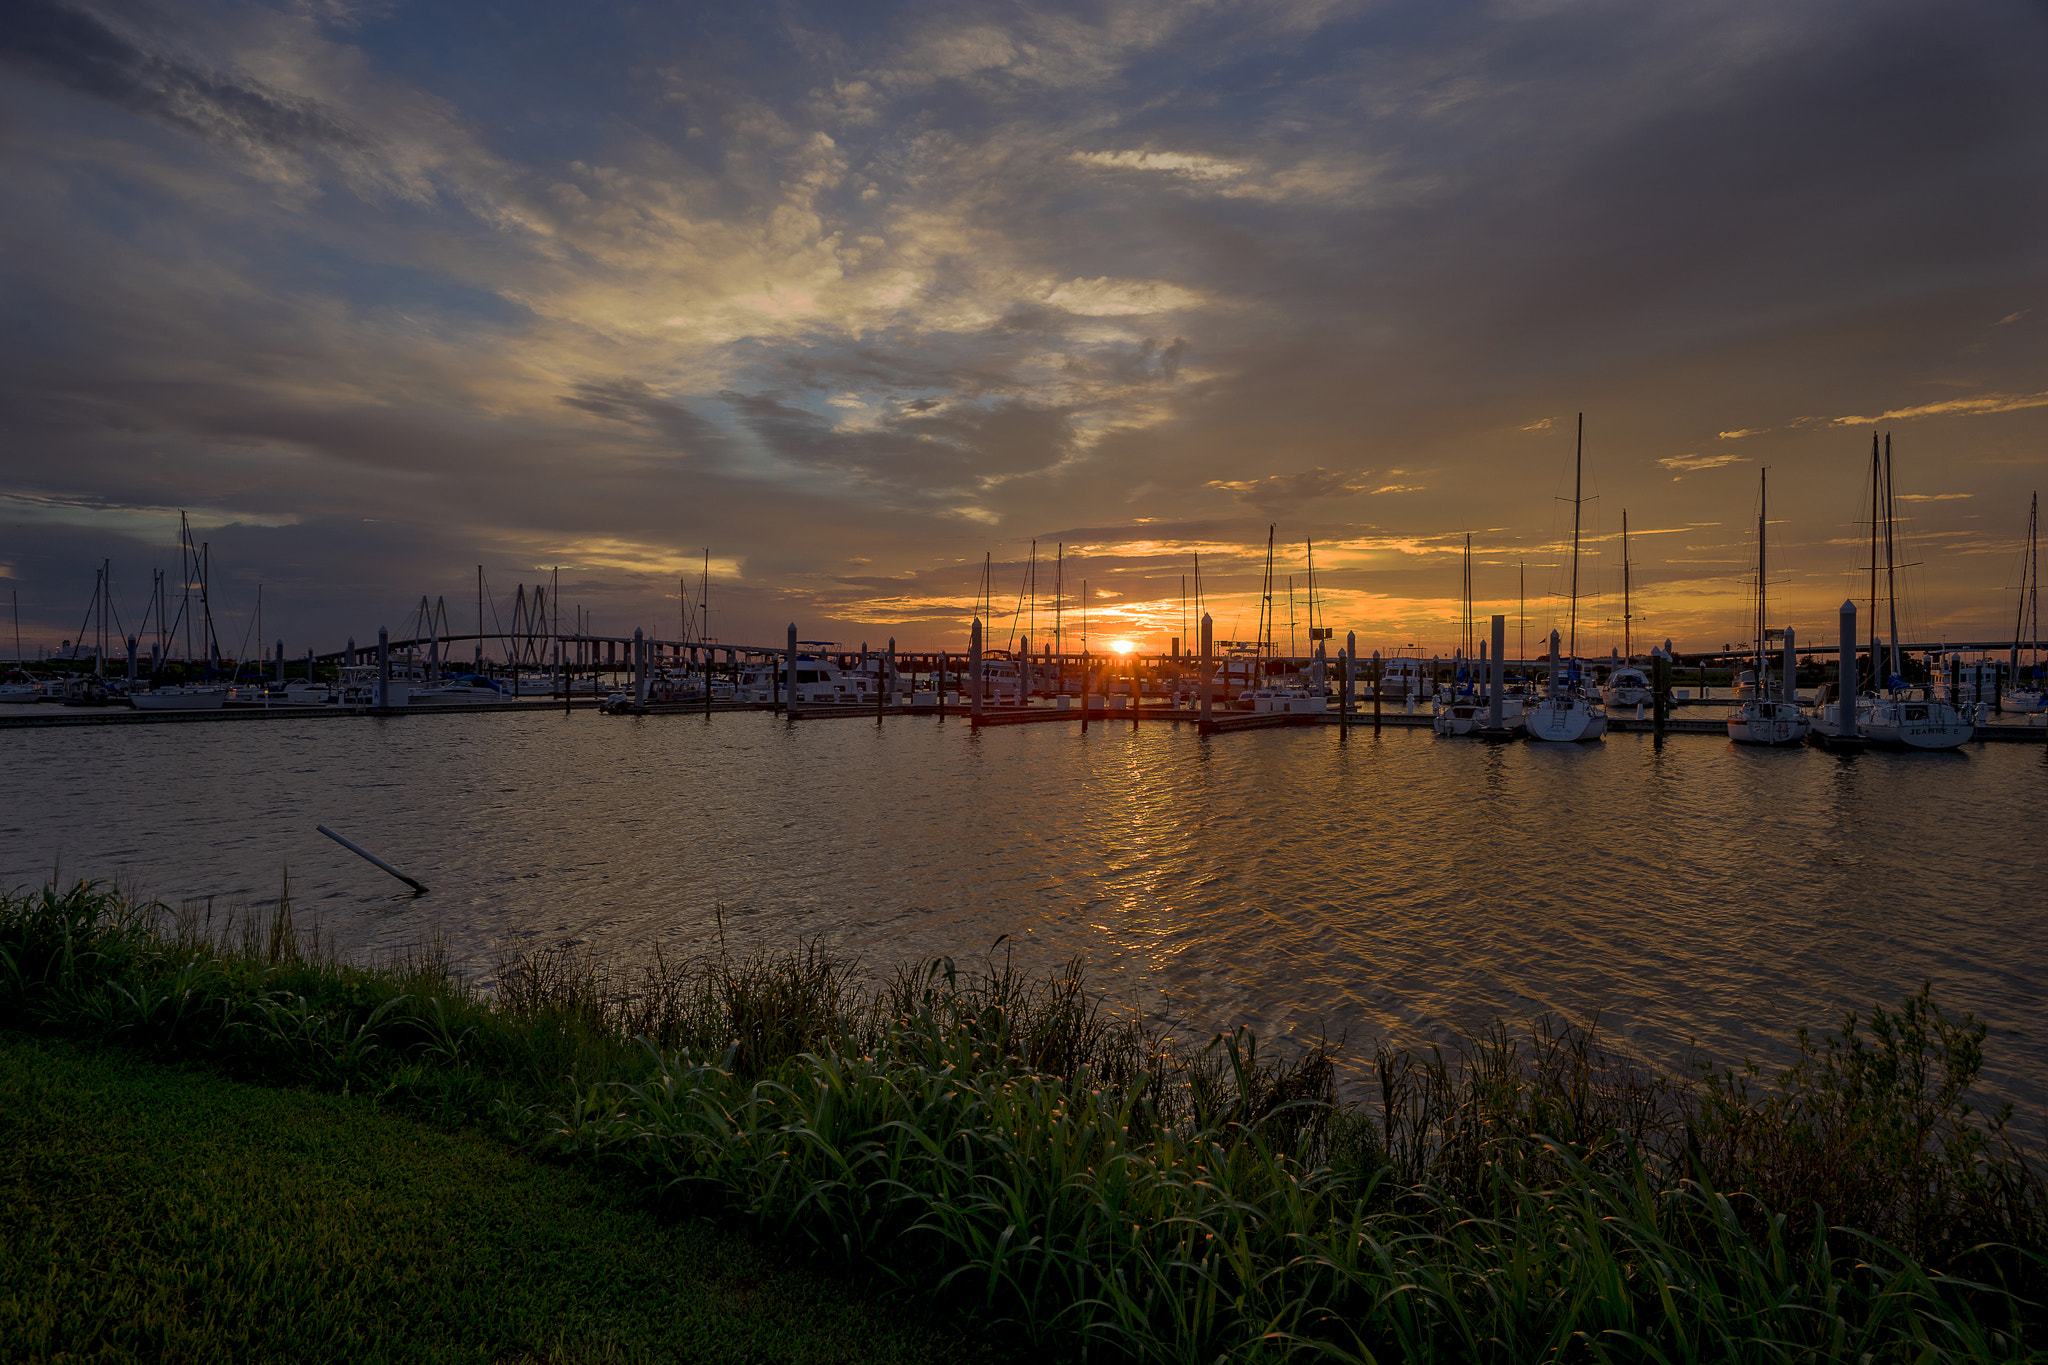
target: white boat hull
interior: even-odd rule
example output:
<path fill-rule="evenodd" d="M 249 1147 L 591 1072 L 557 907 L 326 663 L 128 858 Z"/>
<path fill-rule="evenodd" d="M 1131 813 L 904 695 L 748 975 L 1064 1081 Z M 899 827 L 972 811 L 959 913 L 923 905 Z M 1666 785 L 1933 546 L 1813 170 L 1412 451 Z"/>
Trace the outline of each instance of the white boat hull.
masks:
<path fill-rule="evenodd" d="M 1735 743 L 1777 747 L 1803 744 L 1811 728 L 1811 722 L 1795 706 L 1785 703 L 1752 703 L 1744 704 L 1728 717 L 1726 724 L 1730 739 Z"/>
<path fill-rule="evenodd" d="M 1528 708 L 1523 717 L 1523 733 L 1532 741 L 1555 743 L 1575 743 L 1602 740 L 1607 730 L 1607 716 L 1582 698 L 1570 696 L 1543 697 Z"/>
<path fill-rule="evenodd" d="M 221 709 L 227 698 L 226 690 L 192 690 L 175 689 L 132 693 L 129 698 L 130 703 L 136 710 L 151 711 L 192 711 Z"/>

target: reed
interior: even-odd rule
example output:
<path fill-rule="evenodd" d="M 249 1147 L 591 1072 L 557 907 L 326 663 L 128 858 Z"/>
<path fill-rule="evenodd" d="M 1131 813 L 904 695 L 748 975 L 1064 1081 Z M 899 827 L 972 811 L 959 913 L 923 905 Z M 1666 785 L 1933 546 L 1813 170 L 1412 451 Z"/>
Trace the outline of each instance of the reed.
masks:
<path fill-rule="evenodd" d="M 2014 1138 L 2008 1113 L 1971 1107 L 1986 1031 L 1920 993 L 1800 1043 L 1798 1061 L 1774 1077 L 1753 1066 L 1660 1077 L 1587 1028 L 1551 1019 L 1486 1031 L 1447 1053 L 1379 1050 L 1367 1100 L 1340 1104 L 1328 1049 L 1279 1055 L 1246 1030 L 1186 1041 L 1104 1004 L 1075 963 L 1037 978 L 994 956 L 970 968 L 943 957 L 875 982 L 812 943 L 786 954 L 655 956 L 631 972 L 569 946 L 510 957 L 486 984 L 457 982 L 442 955 L 368 969 L 279 943 L 289 919 L 273 908 L 257 938 L 86 885 L 0 899 L 0 1021 L 196 1058 L 251 1076 L 357 1091 L 449 1125 L 474 1125 L 642 1191 L 652 1205 L 731 1216 L 969 1311 L 1033 1351 L 1164 1360 L 2005 1360 L 2025 1357 L 2040 1320 L 2048 1215 L 2039 1159 Z"/>

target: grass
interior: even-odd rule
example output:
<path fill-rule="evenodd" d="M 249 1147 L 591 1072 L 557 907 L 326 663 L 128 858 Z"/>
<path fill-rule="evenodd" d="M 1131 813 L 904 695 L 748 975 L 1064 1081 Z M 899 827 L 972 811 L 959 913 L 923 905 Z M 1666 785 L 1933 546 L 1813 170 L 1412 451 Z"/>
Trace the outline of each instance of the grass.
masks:
<path fill-rule="evenodd" d="M 961 1359 L 961 1344 L 859 1300 L 842 1283 L 778 1262 L 747 1242 L 700 1223 L 661 1219 L 587 1174 L 525 1160 L 488 1139 L 441 1132 L 382 1111 L 365 1099 L 245 1084 L 71 1043 L 0 1033 L 0 1359 L 179 1361 L 933 1361 Z"/>
<path fill-rule="evenodd" d="M 1246 1031 L 1184 1043 L 1105 1009 L 1074 969 L 1032 980 L 995 961 L 970 972 L 943 958 L 876 984 L 821 952 L 653 961 L 630 975 L 564 948 L 503 962 L 486 992 L 454 981 L 430 955 L 367 970 L 313 951 L 291 927 L 289 903 L 212 923 L 204 907 L 138 906 L 86 885 L 0 901 L 0 1018 L 42 1032 L 86 1036 L 267 1081 L 348 1094 L 447 1127 L 465 1127 L 580 1171 L 636 1211 L 714 1214 L 812 1258 L 880 1278 L 1034 1355 L 1158 1360 L 1679 1361 L 1997 1361 L 2036 1358 L 2047 1222 L 2039 1162 L 2012 1138 L 2007 1113 L 1978 1114 L 1967 1097 L 1982 1060 L 1983 1026 L 1943 1011 L 1926 990 L 1802 1043 L 1799 1062 L 1774 1077 L 1752 1067 L 1662 1078 L 1609 1051 L 1595 1032 L 1550 1021 L 1476 1037 L 1452 1056 L 1382 1051 L 1375 1104 L 1340 1105 L 1324 1052 L 1275 1057 Z"/>

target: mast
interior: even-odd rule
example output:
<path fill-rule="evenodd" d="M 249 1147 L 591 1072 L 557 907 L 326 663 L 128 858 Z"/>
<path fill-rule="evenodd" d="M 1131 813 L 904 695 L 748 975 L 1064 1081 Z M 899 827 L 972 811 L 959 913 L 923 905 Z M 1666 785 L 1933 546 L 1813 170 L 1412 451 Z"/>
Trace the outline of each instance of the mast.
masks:
<path fill-rule="evenodd" d="M 1576 661 L 1576 611 L 1578 591 L 1578 567 L 1581 527 L 1583 443 L 1583 412 L 1578 414 L 1577 450 L 1575 457 L 1575 481 L 1573 543 L 1571 577 L 1570 632 L 1569 657 Z"/>
<path fill-rule="evenodd" d="M 1307 605 L 1310 653 L 1313 656 L 1318 638 L 1316 633 L 1317 609 L 1316 585 L 1313 558 L 1313 541 L 1310 539 L 1305 542 L 1306 546 L 1308 601 Z"/>
<path fill-rule="evenodd" d="M 1273 576 L 1274 524 L 1269 524 L 1268 544 L 1264 572 L 1262 595 L 1259 648 L 1261 658 L 1272 654 L 1274 629 Z"/>
<path fill-rule="evenodd" d="M 1884 487 L 1886 583 L 1891 671 L 1887 673 L 1885 680 L 1888 686 L 1892 673 L 1902 673 L 1903 668 L 1898 631 L 1896 600 L 1894 549 L 1894 508 L 1890 440 L 1887 432 L 1884 444 Z"/>
<path fill-rule="evenodd" d="M 1878 433 L 1872 432 L 1871 482 L 1872 494 L 1868 600 L 1869 606 L 1869 632 L 1874 638 L 1878 623 L 1876 608 L 1877 578 L 1877 562 L 1880 528 L 1879 500 L 1882 484 Z M 1876 691 L 1882 668 L 1879 654 L 1873 637 L 1870 650 L 1872 688 Z"/>
<path fill-rule="evenodd" d="M 1622 513 L 1622 535 L 1624 586 L 1624 653 L 1626 662 L 1632 663 L 1632 621 L 1631 576 L 1628 541 L 1627 515 L 1625 507 Z"/>
<path fill-rule="evenodd" d="M 2019 673 L 2019 656 L 2027 618 L 2029 570 L 2031 562 L 2031 546 L 2034 536 L 2035 524 L 2034 519 L 2038 506 L 2038 496 L 2036 492 L 2029 520 L 2028 547 L 2023 550 L 2016 617 L 2010 663 L 2016 686 Z"/>
<path fill-rule="evenodd" d="M 1755 624 L 1756 672 L 1759 698 L 1762 694 L 1764 672 L 1765 639 L 1767 630 L 1766 581 L 1767 471 L 1767 467 L 1760 470 L 1760 483 L 1758 529 L 1758 562 L 1756 591 Z"/>
<path fill-rule="evenodd" d="M 1465 535 L 1463 563 L 1462 606 L 1462 637 L 1461 646 L 1464 657 L 1469 667 L 1474 656 L 1473 623 L 1473 589 L 1471 547 L 1471 536 L 1469 532 Z"/>
<path fill-rule="evenodd" d="M 1059 661 L 1056 665 L 1056 672 L 1062 692 L 1064 686 L 1063 663 L 1064 646 L 1063 627 L 1064 588 L 1063 575 L 1064 544 L 1058 543 L 1056 551 L 1054 615 L 1055 619 L 1055 654 Z"/>

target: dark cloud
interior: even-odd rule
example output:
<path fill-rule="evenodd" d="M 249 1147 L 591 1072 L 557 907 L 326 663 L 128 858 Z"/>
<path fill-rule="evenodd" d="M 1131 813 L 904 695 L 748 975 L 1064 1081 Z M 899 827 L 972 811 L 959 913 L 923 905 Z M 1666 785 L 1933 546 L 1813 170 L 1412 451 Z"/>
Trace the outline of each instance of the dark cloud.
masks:
<path fill-rule="evenodd" d="M 646 382 L 630 377 L 621 377 L 610 381 L 579 384 L 560 399 L 565 405 L 601 418 L 643 426 L 692 465 L 707 466 L 718 462 L 728 449 L 726 434 L 682 403 L 661 397 Z"/>
<path fill-rule="evenodd" d="M 1287 545 L 1315 537 L 1319 575 L 1420 631 L 1460 584 L 1435 549 L 1451 526 L 1500 527 L 1479 591 L 1511 593 L 1523 558 L 1537 598 L 1572 458 L 1568 414 L 1585 408 L 1591 519 L 1742 521 L 1756 464 L 1801 529 L 1799 573 L 1824 577 L 1853 444 L 1814 415 L 1895 413 L 1903 459 L 1942 469 L 1929 521 L 2025 502 L 2048 409 L 1973 410 L 1982 396 L 2035 394 L 2048 343 L 2034 297 L 2048 272 L 2048 25 L 2022 4 L 1939 9 L 1897 0 L 1644 7 L 1595 0 L 1520 9 L 1401 0 L 1277 24 L 1267 10 L 1113 7 L 641 7 L 570 25 L 528 0 L 473 12 L 212 5 L 167 10 L 22 0 L 0 28 L 9 85 L 0 250 L 0 492 L 28 496 L 0 554 L 37 608 L 81 597 L 103 550 L 162 557 L 162 509 L 204 508 L 224 563 L 276 585 L 275 609 L 337 635 L 426 590 L 453 594 L 483 560 L 496 582 L 574 562 L 577 599 L 615 620 L 652 618 L 704 546 L 735 564 L 722 598 L 735 636 L 787 622 L 956 622 L 989 550 L 1014 584 L 1030 539 L 1104 546 L 1086 566 L 1126 595 L 1171 598 L 1195 544 L 1212 587 L 1258 566 L 1269 521 Z M 1638 565 L 1663 635 L 1726 614 L 1706 569 Z M 1965 620 L 1993 594 L 1930 557 L 1938 617 Z M 1667 463 L 1703 457 L 1722 431 L 1745 431 L 1742 467 L 1674 484 Z M 289 195 L 249 164 L 309 152 Z M 77 93 L 195 136 L 179 142 L 81 103 Z"/>
<path fill-rule="evenodd" d="M 1318 467 L 1293 473 L 1246 480 L 1212 480 L 1209 486 L 1230 492 L 1236 501 L 1264 510 L 1276 512 L 1292 509 L 1306 501 L 1347 497 L 1366 491 L 1370 486 L 1366 481 L 1371 471 L 1334 471 Z"/>
<path fill-rule="evenodd" d="M 87 8 L 54 0 L 13 0 L 0 30 L 0 59 L 17 69 L 205 138 L 253 146 L 299 148 L 311 143 L 360 150 L 367 140 L 311 101 L 271 89 L 252 79 L 208 68 L 169 51 L 152 51 Z"/>

